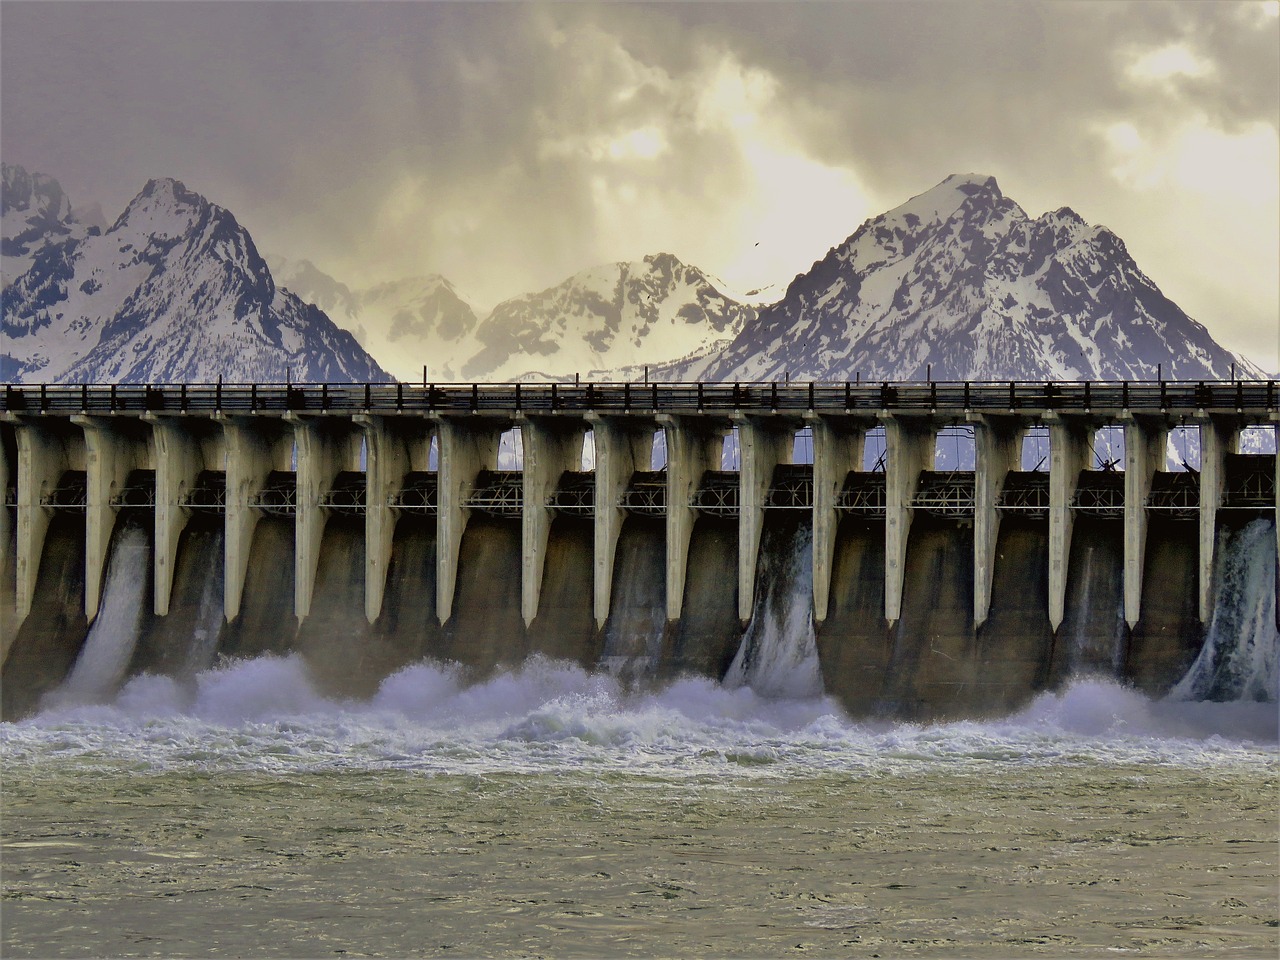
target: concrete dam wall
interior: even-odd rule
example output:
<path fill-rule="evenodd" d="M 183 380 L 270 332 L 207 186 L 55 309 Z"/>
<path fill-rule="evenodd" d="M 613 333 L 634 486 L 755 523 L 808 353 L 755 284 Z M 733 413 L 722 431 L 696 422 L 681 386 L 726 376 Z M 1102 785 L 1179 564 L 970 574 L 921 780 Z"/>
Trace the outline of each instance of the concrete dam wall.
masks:
<path fill-rule="evenodd" d="M 1152 695 L 1276 699 L 1276 455 L 1241 452 L 1241 431 L 1275 426 L 1275 391 L 1205 390 L 1161 390 L 1165 409 L 1107 408 L 1096 384 L 1089 409 L 1048 404 L 1053 394 L 998 386 L 1001 408 L 983 407 L 979 388 L 964 387 L 970 409 L 941 402 L 933 384 L 928 405 L 905 387 L 896 407 L 884 393 L 818 392 L 811 385 L 750 387 L 696 386 L 622 394 L 625 409 L 563 386 L 549 397 L 528 386 L 495 399 L 475 387 L 462 396 L 473 409 L 411 409 L 402 384 L 380 407 L 370 388 L 344 399 L 338 388 L 290 388 L 276 409 L 269 388 L 253 388 L 252 409 L 230 387 L 218 390 L 219 410 L 199 410 L 199 392 L 182 388 L 183 410 L 113 388 L 108 410 L 97 409 L 87 388 L 69 401 L 8 391 L 1 427 L 4 501 L 0 579 L 3 717 L 13 720 L 59 698 L 107 696 L 129 676 L 150 672 L 187 680 L 223 658 L 299 654 L 323 694 L 367 698 L 390 673 L 423 658 L 452 662 L 476 679 L 539 654 L 650 683 L 692 674 L 750 686 L 766 696 L 832 695 L 851 715 L 924 719 L 1003 714 L 1086 673 L 1118 678 Z M 934 470 L 941 436 L 961 423 L 972 438 L 972 470 Z M 1164 452 L 1170 429 L 1196 431 L 1199 469 L 1169 471 Z M 1098 432 L 1119 429 L 1124 454 L 1101 470 L 1091 457 Z M 1045 469 L 1026 469 L 1024 443 L 1037 430 L 1046 438 Z M 503 444 L 516 437 L 523 457 L 504 463 Z M 324 408 L 309 410 L 309 391 L 322 392 Z"/>

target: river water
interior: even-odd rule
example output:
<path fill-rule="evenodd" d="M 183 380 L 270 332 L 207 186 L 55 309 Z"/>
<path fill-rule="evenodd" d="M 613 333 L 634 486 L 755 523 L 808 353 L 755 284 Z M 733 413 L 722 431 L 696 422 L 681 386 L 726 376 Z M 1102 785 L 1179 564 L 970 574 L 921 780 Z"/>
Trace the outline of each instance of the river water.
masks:
<path fill-rule="evenodd" d="M 417 664 L 389 678 L 368 702 L 328 701 L 315 693 L 300 658 L 267 658 L 222 664 L 187 681 L 134 677 L 109 704 L 54 705 L 30 720 L 0 726 L 4 781 L 3 956 L 881 956 L 1275 956 L 1280 945 L 1276 819 L 1280 796 L 1275 703 L 1154 701 L 1107 681 L 1080 682 L 1003 721 L 925 726 L 853 723 L 827 698 L 778 699 L 697 679 L 643 692 L 565 664 L 538 660 L 474 686 L 439 665 Z"/>

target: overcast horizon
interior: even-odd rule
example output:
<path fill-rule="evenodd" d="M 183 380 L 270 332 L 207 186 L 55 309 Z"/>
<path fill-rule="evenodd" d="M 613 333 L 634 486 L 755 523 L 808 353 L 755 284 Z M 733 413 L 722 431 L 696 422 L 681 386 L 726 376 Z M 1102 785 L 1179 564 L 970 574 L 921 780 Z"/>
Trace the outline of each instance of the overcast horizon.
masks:
<path fill-rule="evenodd" d="M 1032 217 L 1064 205 L 1118 233 L 1150 279 L 1222 343 L 1272 371 L 1280 370 L 1280 3 L 1264 3 L 672 3 L 666 4 L 240 3 L 36 3 L 8 0 L 0 6 L 0 157 L 60 180 L 75 205 L 98 202 L 113 219 L 151 177 L 173 177 L 235 214 L 264 253 L 309 261 L 354 288 L 411 275 L 441 273 L 481 307 L 553 285 L 584 268 L 667 250 L 737 289 L 786 284 L 864 222 L 956 173 L 987 173 Z"/>

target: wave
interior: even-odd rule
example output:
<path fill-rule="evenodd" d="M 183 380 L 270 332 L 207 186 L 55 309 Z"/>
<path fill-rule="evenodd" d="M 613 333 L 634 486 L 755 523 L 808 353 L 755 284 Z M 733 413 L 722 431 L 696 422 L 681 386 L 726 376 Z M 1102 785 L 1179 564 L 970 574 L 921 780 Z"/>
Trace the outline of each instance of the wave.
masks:
<path fill-rule="evenodd" d="M 427 772 L 510 772 L 579 769 L 675 775 L 802 775 L 808 773 L 969 769 L 981 764 L 1150 763 L 1204 766 L 1275 762 L 1280 726 L 1274 704 L 1151 700 L 1134 690 L 1102 679 L 1081 680 L 1054 694 L 1043 694 L 1020 712 L 1003 720 L 923 724 L 853 722 L 830 697 L 776 698 L 691 677 L 646 691 L 569 663 L 538 658 L 480 683 L 468 684 L 459 668 L 427 662 L 416 663 L 387 678 L 373 697 L 362 701 L 326 698 L 318 693 L 300 656 L 225 662 L 185 682 L 153 675 L 135 676 L 108 704 L 52 704 L 31 719 L 0 725 L 5 765 L 65 761 L 164 770 L 180 767 L 259 770 L 400 769 Z"/>

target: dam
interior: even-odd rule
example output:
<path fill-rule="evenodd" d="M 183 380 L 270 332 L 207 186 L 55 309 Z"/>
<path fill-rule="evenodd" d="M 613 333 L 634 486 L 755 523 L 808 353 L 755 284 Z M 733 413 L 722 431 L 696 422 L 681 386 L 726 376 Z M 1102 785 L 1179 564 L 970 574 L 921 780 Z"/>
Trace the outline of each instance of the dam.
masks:
<path fill-rule="evenodd" d="M 478 676 L 541 655 L 644 680 L 699 674 L 787 696 L 826 690 L 853 716 L 928 718 L 1001 714 L 1082 672 L 1115 677 L 1153 695 L 1180 689 L 1205 698 L 1275 699 L 1278 384 L 1274 381 L 1189 383 L 696 383 L 6 385 L 0 405 L 0 600 L 4 719 L 24 716 L 60 688 L 94 697 L 142 671 L 187 678 L 220 658 L 299 653 L 322 690 L 365 697 L 390 673 L 423 658 L 454 662 Z"/>

